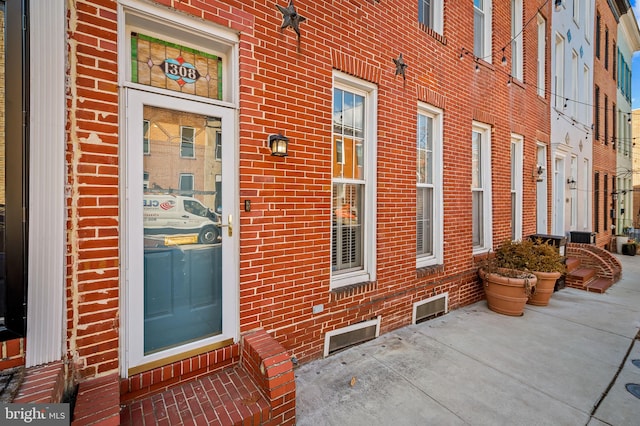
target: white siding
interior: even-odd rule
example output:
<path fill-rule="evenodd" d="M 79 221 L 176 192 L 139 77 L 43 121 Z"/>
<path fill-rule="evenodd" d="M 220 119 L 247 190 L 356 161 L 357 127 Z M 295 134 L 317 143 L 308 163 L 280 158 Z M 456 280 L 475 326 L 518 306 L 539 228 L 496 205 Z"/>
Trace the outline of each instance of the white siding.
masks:
<path fill-rule="evenodd" d="M 62 359 L 65 317 L 64 257 L 65 245 L 65 201 L 64 196 L 65 156 L 65 39 L 65 0 L 30 0 L 30 123 L 29 225 L 27 328 L 27 340 L 26 363 L 27 367 Z"/>

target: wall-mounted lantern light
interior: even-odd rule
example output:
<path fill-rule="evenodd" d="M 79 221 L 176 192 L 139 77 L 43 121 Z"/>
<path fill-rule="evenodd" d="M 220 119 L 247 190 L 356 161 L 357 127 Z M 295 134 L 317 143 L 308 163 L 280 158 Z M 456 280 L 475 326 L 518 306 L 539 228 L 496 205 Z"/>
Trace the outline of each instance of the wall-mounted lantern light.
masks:
<path fill-rule="evenodd" d="M 538 164 L 534 169 L 533 173 L 533 177 L 535 178 L 537 182 L 542 182 L 543 180 L 543 176 L 545 169 L 546 169 L 544 165 Z"/>
<path fill-rule="evenodd" d="M 284 157 L 288 155 L 288 138 L 280 134 L 269 135 L 268 142 L 269 146 L 271 150 L 271 155 L 274 156 Z"/>

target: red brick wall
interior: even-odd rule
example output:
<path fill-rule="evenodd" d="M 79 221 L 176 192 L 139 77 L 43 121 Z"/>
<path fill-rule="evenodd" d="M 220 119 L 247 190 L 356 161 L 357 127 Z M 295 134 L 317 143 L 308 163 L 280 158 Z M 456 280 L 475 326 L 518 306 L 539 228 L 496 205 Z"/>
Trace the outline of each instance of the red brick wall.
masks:
<path fill-rule="evenodd" d="M 8 369 L 26 364 L 25 363 L 25 338 L 19 338 L 6 341 L 0 342 L 0 370 Z"/>
<path fill-rule="evenodd" d="M 165 0 L 157 2 L 240 32 L 240 202 L 251 200 L 252 210 L 240 216 L 240 313 L 242 333 L 262 326 L 301 361 L 320 356 L 325 332 L 382 315 L 382 332 L 409 324 L 413 302 L 448 290 L 451 309 L 477 301 L 484 297 L 477 279 L 471 244 L 471 120 L 492 124 L 492 145 L 494 240 L 495 244 L 511 236 L 510 213 L 510 134 L 514 132 L 524 135 L 524 235 L 535 232 L 535 180 L 530 176 L 536 161 L 536 141 L 549 142 L 549 100 L 537 97 L 535 84 L 507 84 L 509 65 L 501 67 L 501 49 L 510 42 L 509 2 L 493 1 L 493 65 L 482 61 L 476 74 L 472 56 L 459 57 L 462 48 L 473 51 L 473 2 L 445 1 L 444 38 L 419 29 L 415 1 L 296 2 L 297 11 L 308 20 L 301 24 L 300 43 L 291 29 L 281 31 L 282 18 L 273 1 L 233 1 Z M 69 38 L 68 215 L 68 350 L 83 377 L 117 370 L 119 317 L 118 120 L 115 0 L 74 1 L 70 11 Z M 332 75 L 334 68 L 378 84 L 377 282 L 349 292 L 330 292 L 331 119 Z M 433 103 L 444 110 L 444 264 L 437 269 L 415 271 L 416 242 L 415 140 L 417 100 Z M 536 81 L 536 26 L 525 27 L 525 82 Z M 290 156 L 283 158 L 270 157 L 265 140 L 270 133 L 282 133 L 290 138 Z M 402 53 L 408 66 L 406 81 L 396 75 L 392 59 Z M 525 2 L 524 21 L 532 17 L 544 1 Z M 540 11 L 550 23 L 551 3 Z M 312 306 L 324 304 L 322 313 L 312 315 Z"/>
<path fill-rule="evenodd" d="M 76 367 L 75 371 L 80 378 L 114 372 L 118 367 L 119 306 L 119 251 L 118 144 L 117 43 L 116 2 L 107 0 L 89 0 L 68 3 L 68 72 L 67 101 L 68 113 L 66 162 L 67 168 L 67 352 Z"/>
<path fill-rule="evenodd" d="M 613 69 L 613 61 L 616 54 L 613 50 L 613 44 L 617 34 L 617 24 L 607 0 L 596 0 L 596 15 L 601 14 L 601 32 L 600 59 L 594 53 L 594 84 L 600 88 L 600 108 L 593 113 L 599 115 L 600 130 L 598 135 L 594 135 L 593 142 L 593 172 L 600 174 L 599 197 L 598 203 L 594 203 L 594 229 L 597 233 L 596 240 L 596 245 L 601 248 L 610 243 L 612 234 L 611 229 L 612 221 L 610 215 L 613 188 L 612 179 L 616 173 L 616 144 L 612 140 L 613 134 L 613 106 L 617 98 L 617 87 L 612 73 Z M 609 36 L 608 59 L 608 69 L 605 69 L 605 31 L 608 27 Z M 606 209 L 604 204 L 605 200 L 604 185 L 606 176 L 608 191 L 606 203 Z M 605 144 L 605 116 L 608 123 L 608 131 L 607 140 Z M 596 209 L 598 210 L 599 220 L 598 230 L 595 226 Z M 605 110 L 604 96 L 608 96 L 608 109 Z M 598 30 L 594 22 L 594 31 Z M 594 105 L 595 103 L 595 90 L 594 92 Z"/>

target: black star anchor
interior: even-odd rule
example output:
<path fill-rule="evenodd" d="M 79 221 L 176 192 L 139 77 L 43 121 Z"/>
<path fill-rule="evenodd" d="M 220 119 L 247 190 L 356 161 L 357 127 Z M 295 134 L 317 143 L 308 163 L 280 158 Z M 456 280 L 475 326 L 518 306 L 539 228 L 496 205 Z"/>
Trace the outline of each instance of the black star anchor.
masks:
<path fill-rule="evenodd" d="M 394 62 L 396 67 L 395 75 L 402 75 L 403 79 L 406 80 L 406 74 L 405 76 L 406 69 L 409 66 L 405 64 L 403 58 L 402 53 L 400 53 L 398 59 L 393 59 Z"/>
<path fill-rule="evenodd" d="M 277 4 L 276 6 L 280 11 L 283 15 L 283 22 L 281 28 L 282 31 L 288 27 L 292 27 L 297 34 L 299 39 L 300 35 L 299 24 L 305 21 L 306 19 L 297 13 L 293 4 L 293 0 L 290 0 L 288 8 L 283 7 Z"/>

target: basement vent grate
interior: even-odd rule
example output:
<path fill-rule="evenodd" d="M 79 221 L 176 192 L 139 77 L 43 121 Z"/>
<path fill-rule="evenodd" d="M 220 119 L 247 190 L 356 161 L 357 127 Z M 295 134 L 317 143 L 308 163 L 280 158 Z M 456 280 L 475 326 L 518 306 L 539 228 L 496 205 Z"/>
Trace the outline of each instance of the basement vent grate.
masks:
<path fill-rule="evenodd" d="M 413 312 L 412 323 L 415 324 L 435 318 L 448 312 L 448 293 L 445 293 L 438 295 L 413 304 Z"/>
<path fill-rule="evenodd" d="M 324 354 L 325 357 L 337 352 L 375 338 L 379 336 L 380 322 L 381 318 L 379 315 L 376 319 L 359 323 L 354 325 L 331 331 L 326 333 L 325 337 Z"/>

